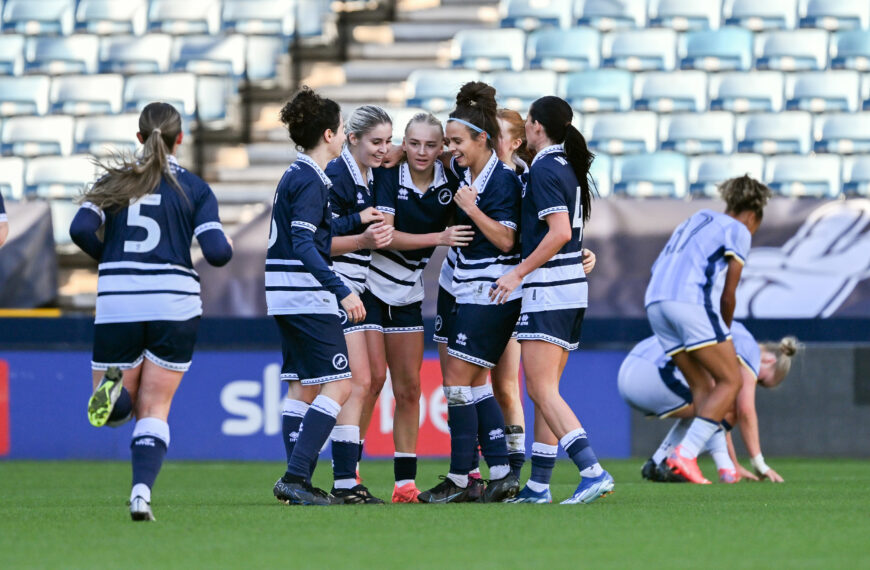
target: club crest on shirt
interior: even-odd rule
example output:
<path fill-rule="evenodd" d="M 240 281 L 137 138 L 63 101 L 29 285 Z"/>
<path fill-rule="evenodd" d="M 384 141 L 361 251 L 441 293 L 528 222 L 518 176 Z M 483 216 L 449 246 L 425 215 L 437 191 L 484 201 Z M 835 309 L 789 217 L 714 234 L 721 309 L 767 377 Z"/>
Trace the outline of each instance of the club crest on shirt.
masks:
<path fill-rule="evenodd" d="M 449 204 L 452 199 L 452 194 L 449 189 L 445 188 L 440 190 L 438 194 L 438 200 L 440 204 L 445 205 Z"/>
<path fill-rule="evenodd" d="M 357 203 L 360 204 L 364 204 L 365 201 L 363 196 L 362 192 L 357 192 Z"/>
<path fill-rule="evenodd" d="M 408 190 L 404 188 L 400 188 L 398 191 L 398 199 L 403 200 L 408 200 Z"/>

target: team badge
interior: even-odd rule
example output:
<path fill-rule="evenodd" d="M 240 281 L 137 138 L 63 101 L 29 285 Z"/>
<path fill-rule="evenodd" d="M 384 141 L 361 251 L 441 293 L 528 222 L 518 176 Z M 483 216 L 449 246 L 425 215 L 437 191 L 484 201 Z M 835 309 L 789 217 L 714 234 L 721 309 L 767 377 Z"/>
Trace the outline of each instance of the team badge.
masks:
<path fill-rule="evenodd" d="M 435 319 L 435 331 L 440 331 L 443 323 L 442 318 L 439 314 Z"/>
<path fill-rule="evenodd" d="M 445 188 L 439 191 L 438 198 L 439 204 L 446 205 L 450 203 L 452 199 L 452 194 L 449 189 Z"/>
<path fill-rule="evenodd" d="M 342 370 L 348 367 L 348 358 L 343 354 L 339 353 L 333 356 L 332 363 L 336 370 Z"/>
<path fill-rule="evenodd" d="M 341 324 L 344 325 L 347 323 L 348 319 L 347 313 L 342 309 L 338 309 L 338 314 L 340 321 Z"/>

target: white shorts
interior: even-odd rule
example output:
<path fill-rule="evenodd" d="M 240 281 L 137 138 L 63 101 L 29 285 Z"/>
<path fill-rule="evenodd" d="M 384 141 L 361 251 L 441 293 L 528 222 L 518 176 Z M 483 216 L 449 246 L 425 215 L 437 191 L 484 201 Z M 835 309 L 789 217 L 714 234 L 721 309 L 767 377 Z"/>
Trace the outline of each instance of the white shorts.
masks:
<path fill-rule="evenodd" d="M 627 404 L 648 416 L 654 416 L 663 419 L 691 404 L 693 400 L 691 392 L 681 373 L 672 362 L 661 370 L 648 360 L 628 355 L 621 365 L 618 375 L 618 388 L 620 395 Z"/>
<path fill-rule="evenodd" d="M 684 350 L 690 351 L 720 343 L 730 339 L 730 331 L 718 313 L 712 309 L 702 305 L 673 301 L 659 301 L 647 306 L 647 316 L 652 329 L 667 355 L 671 356 Z"/>

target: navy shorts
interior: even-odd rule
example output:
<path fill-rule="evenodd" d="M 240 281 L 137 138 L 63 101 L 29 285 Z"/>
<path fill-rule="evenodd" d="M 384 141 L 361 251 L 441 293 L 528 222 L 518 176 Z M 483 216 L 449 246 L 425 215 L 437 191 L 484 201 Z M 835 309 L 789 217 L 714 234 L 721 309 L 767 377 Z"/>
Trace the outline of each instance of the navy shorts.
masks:
<path fill-rule="evenodd" d="M 280 377 L 282 381 L 299 381 L 304 385 L 322 384 L 351 377 L 347 349 L 339 317 L 333 314 L 295 314 L 293 315 L 274 315 L 281 335 L 283 363 Z"/>
<path fill-rule="evenodd" d="M 378 318 L 380 301 L 367 289 L 359 296 L 362 302 L 366 311 L 366 316 L 362 322 L 353 323 L 349 321 L 346 313 L 339 303 L 339 317 L 344 334 L 348 334 L 360 331 L 373 330 L 383 333 L 383 328 Z"/>
<path fill-rule="evenodd" d="M 95 325 L 95 334 L 92 358 L 92 369 L 97 370 L 105 370 L 112 366 L 117 366 L 123 370 L 136 367 L 146 358 L 155 364 L 169 370 L 184 372 L 188 370 L 191 364 L 200 318 L 195 317 L 184 321 L 154 321 L 119 323 L 104 323 Z"/>
<path fill-rule="evenodd" d="M 366 306 L 367 314 L 366 321 L 379 325 L 384 334 L 419 332 L 423 332 L 422 301 L 400 306 L 388 304 L 375 296 L 371 292 L 365 291 L 374 300 Z"/>
<path fill-rule="evenodd" d="M 557 345 L 568 351 L 577 350 L 581 334 L 582 323 L 585 313 L 585 308 L 565 309 L 522 313 L 517 324 L 517 339 L 521 342 L 525 340 L 540 340 Z"/>
<path fill-rule="evenodd" d="M 436 309 L 435 326 L 433 337 L 433 342 L 444 344 L 448 344 L 448 339 L 455 316 L 456 305 L 456 301 L 454 296 L 442 287 L 439 287 Z"/>
<path fill-rule="evenodd" d="M 501 357 L 516 325 L 521 308 L 521 298 L 499 305 L 457 304 L 454 318 L 448 340 L 448 354 L 455 357 L 485 368 L 493 368 Z"/>

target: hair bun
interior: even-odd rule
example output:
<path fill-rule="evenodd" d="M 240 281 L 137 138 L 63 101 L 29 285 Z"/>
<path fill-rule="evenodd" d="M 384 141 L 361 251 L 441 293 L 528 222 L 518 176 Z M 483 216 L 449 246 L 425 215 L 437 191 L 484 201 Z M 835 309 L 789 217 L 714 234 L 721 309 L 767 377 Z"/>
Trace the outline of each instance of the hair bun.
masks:
<path fill-rule="evenodd" d="M 482 82 L 468 82 L 461 87 L 456 97 L 456 103 L 457 107 L 479 107 L 486 113 L 490 113 L 495 114 L 497 110 L 496 95 L 495 89 L 491 86 Z"/>
<path fill-rule="evenodd" d="M 797 338 L 793 336 L 789 336 L 782 338 L 779 344 L 779 348 L 783 355 L 791 357 L 795 355 L 799 349 L 799 343 Z"/>

